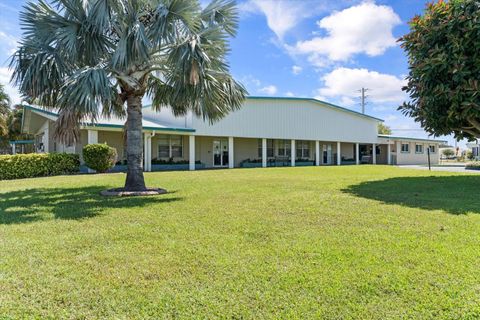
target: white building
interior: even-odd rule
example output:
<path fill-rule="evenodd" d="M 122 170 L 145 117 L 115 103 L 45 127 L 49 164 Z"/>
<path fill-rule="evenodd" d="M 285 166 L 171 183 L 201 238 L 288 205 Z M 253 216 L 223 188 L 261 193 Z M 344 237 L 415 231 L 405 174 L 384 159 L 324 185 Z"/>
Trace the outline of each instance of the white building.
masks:
<path fill-rule="evenodd" d="M 427 164 L 429 148 L 432 163 L 439 163 L 438 145 L 446 141 L 419 139 L 379 135 L 377 129 L 380 119 L 314 99 L 301 98 L 249 97 L 240 110 L 231 113 L 212 125 L 190 114 L 184 117 L 174 117 L 170 111 L 164 108 L 159 114 L 147 106 L 143 110 L 144 152 L 144 171 L 159 170 L 169 168 L 179 168 L 178 163 L 193 171 L 195 168 L 276 166 L 335 165 L 368 163 L 377 164 Z M 75 145 L 67 146 L 55 142 L 53 138 L 53 127 L 58 114 L 30 106 L 25 106 L 23 125 L 23 131 L 35 135 L 35 145 L 37 152 L 81 152 L 83 146 L 90 143 L 105 143 L 117 149 L 120 161 L 126 158 L 123 135 L 124 119 L 101 119 L 95 123 L 86 123 L 81 126 L 81 138 Z"/>

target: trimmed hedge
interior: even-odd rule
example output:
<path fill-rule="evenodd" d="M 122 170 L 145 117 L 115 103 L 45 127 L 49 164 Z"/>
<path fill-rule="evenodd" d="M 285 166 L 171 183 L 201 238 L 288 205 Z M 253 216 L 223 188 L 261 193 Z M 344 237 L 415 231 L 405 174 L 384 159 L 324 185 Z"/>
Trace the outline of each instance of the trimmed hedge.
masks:
<path fill-rule="evenodd" d="M 83 147 L 83 158 L 87 167 L 96 171 L 102 173 L 106 172 L 114 166 L 117 160 L 117 151 L 115 148 L 111 147 L 106 144 L 88 144 Z"/>
<path fill-rule="evenodd" d="M 37 177 L 70 174 L 79 172 L 80 161 L 78 154 L 54 153 L 47 154 L 30 154 L 8 155 L 0 155 L 0 180 L 6 180 Z"/>
<path fill-rule="evenodd" d="M 480 161 L 475 161 L 473 162 L 467 163 L 466 165 L 466 169 L 479 170 L 480 170 Z"/>

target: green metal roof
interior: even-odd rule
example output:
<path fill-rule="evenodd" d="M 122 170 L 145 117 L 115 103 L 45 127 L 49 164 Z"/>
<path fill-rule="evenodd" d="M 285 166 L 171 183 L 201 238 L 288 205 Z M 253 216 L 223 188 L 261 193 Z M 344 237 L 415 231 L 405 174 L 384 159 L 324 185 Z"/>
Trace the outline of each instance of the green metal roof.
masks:
<path fill-rule="evenodd" d="M 13 140 L 9 141 L 9 144 L 33 144 L 36 142 L 33 140 Z"/>
<path fill-rule="evenodd" d="M 443 143 L 447 143 L 447 141 L 443 140 L 428 139 L 420 138 L 405 137 L 389 135 L 378 135 L 378 137 L 382 138 L 386 138 L 402 140 L 420 141 L 433 142 Z"/>
<path fill-rule="evenodd" d="M 187 128 L 162 127 L 143 126 L 142 128 L 146 130 L 166 131 L 187 132 L 195 132 L 195 129 Z M 123 128 L 124 126 L 123 125 L 103 123 L 83 123 L 84 126 L 98 127 L 113 128 Z M 38 112 L 48 115 L 57 117 L 59 115 L 58 114 L 50 111 L 35 107 L 28 105 L 23 105 L 24 109 L 32 110 Z M 22 119 L 22 129 L 23 127 L 23 117 Z M 148 121 L 151 122 L 153 121 Z"/>

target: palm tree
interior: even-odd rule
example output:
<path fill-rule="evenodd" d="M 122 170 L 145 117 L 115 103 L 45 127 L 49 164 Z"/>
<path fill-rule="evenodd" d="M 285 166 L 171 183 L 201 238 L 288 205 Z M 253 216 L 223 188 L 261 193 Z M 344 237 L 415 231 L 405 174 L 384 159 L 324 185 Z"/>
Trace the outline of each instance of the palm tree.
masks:
<path fill-rule="evenodd" d="M 240 108 L 246 94 L 245 88 L 231 77 L 226 59 L 229 48 L 228 38 L 235 35 L 238 24 L 238 15 L 234 0 L 214 0 L 203 10 L 197 0 L 56 0 L 51 3 L 41 0 L 36 3 L 28 2 L 20 16 L 21 24 L 24 31 L 19 49 L 12 58 L 11 66 L 14 70 L 12 80 L 19 88 L 24 97 L 46 108 L 58 110 L 59 116 L 56 123 L 55 138 L 68 144 L 79 139 L 79 123 L 97 120 L 100 115 L 126 117 L 127 155 L 128 166 L 125 191 L 146 191 L 142 167 L 142 98 L 147 95 L 152 99 L 152 107 L 158 111 L 164 107 L 171 107 L 175 115 L 184 115 L 190 112 L 210 122 L 218 120 L 231 111 Z"/>

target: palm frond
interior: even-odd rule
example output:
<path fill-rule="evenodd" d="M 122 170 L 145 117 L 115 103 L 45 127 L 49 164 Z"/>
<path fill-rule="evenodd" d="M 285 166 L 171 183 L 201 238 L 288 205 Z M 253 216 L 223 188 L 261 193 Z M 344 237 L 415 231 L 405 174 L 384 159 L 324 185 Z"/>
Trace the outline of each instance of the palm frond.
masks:
<path fill-rule="evenodd" d="M 209 27 L 216 26 L 221 28 L 231 36 L 235 36 L 238 28 L 239 16 L 235 0 L 213 0 L 201 13 L 201 18 Z"/>

